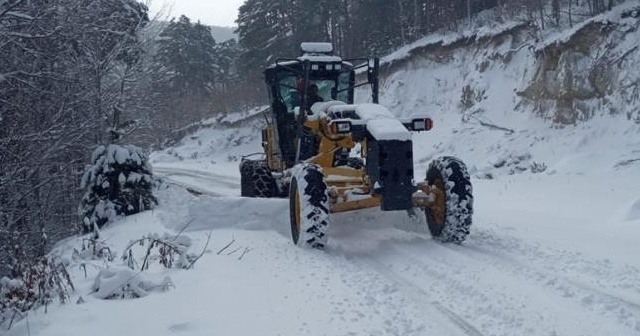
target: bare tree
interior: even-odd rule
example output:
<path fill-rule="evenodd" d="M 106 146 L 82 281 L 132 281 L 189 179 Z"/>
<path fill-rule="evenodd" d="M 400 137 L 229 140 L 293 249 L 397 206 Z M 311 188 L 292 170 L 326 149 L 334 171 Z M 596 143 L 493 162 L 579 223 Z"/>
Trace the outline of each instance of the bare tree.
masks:
<path fill-rule="evenodd" d="M 95 145 L 95 134 L 103 132 L 103 119 L 94 111 L 96 99 L 105 97 L 106 87 L 84 86 L 95 73 L 87 69 L 102 71 L 101 76 L 111 79 L 116 69 L 127 62 L 123 47 L 103 48 L 107 43 L 99 38 L 108 38 L 116 46 L 126 45 L 122 41 L 134 35 L 136 28 L 129 30 L 130 34 L 91 34 L 105 28 L 104 16 L 113 18 L 114 11 L 102 12 L 95 7 L 103 3 L 111 5 L 125 4 L 121 1 L 92 1 L 92 10 L 78 11 L 78 3 L 74 0 L 10 0 L 0 2 L 0 124 L 0 267 L 0 274 L 7 274 L 16 263 L 15 256 L 34 257 L 44 255 L 53 242 L 74 232 L 74 223 L 78 223 L 77 208 L 80 197 L 79 185 L 81 172 L 91 147 Z M 92 44 L 101 48 L 88 48 Z"/>

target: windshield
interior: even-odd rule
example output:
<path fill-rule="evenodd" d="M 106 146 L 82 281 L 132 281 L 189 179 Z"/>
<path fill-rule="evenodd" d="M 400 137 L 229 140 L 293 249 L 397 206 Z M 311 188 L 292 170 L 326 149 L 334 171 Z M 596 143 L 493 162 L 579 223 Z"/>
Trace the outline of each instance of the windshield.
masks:
<path fill-rule="evenodd" d="M 287 108 L 287 112 L 292 113 L 296 106 L 300 106 L 301 100 L 301 95 L 298 91 L 296 87 L 296 76 L 289 76 L 282 78 L 279 82 L 279 93 L 281 97 L 283 102 Z"/>
<path fill-rule="evenodd" d="M 350 72 L 344 72 L 337 76 L 337 78 L 319 79 L 311 79 L 309 86 L 313 85 L 317 86 L 319 99 L 312 99 L 308 97 L 309 101 L 325 101 L 338 100 L 349 104 L 349 88 Z M 304 81 L 300 76 L 291 75 L 279 79 L 279 93 L 282 99 L 282 102 L 286 105 L 288 113 L 293 113 L 294 109 L 301 106 L 305 89 Z M 309 94 L 309 90 L 307 87 L 307 94 Z"/>

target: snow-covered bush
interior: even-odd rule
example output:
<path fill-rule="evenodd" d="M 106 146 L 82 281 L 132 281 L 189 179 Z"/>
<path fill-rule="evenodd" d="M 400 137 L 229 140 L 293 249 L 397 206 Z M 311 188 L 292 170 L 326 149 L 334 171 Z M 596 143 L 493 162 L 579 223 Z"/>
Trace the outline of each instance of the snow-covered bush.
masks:
<path fill-rule="evenodd" d="M 42 257 L 34 263 L 16 263 L 13 268 L 12 277 L 4 277 L 0 279 L 0 325 L 5 324 L 10 325 L 23 317 L 23 313 L 36 308 L 47 305 L 57 298 L 61 303 L 65 303 L 69 300 L 70 294 L 74 289 L 74 286 L 63 262 L 53 257 Z"/>
<path fill-rule="evenodd" d="M 173 284 L 170 278 L 166 277 L 160 282 L 156 282 L 146 279 L 143 275 L 128 268 L 108 268 L 110 269 L 101 269 L 94 282 L 93 286 L 94 296 L 101 299 L 128 299 L 144 297 L 152 292 L 163 291 L 167 291 Z"/>
<path fill-rule="evenodd" d="M 158 202 L 151 191 L 155 183 L 147 156 L 136 146 L 111 144 L 107 146 L 100 146 L 94 151 L 91 159 L 92 163 L 85 172 L 80 186 L 86 190 L 79 210 L 83 220 L 83 231 L 87 233 L 101 227 L 118 216 L 125 216 L 135 214 L 145 210 L 151 210 Z"/>
<path fill-rule="evenodd" d="M 83 238 L 82 241 L 82 245 L 80 250 L 74 249 L 72 256 L 74 261 L 99 260 L 103 260 L 107 262 L 111 262 L 115 260 L 116 257 L 115 252 L 112 251 L 111 247 L 104 242 L 94 238 Z"/>
<path fill-rule="evenodd" d="M 166 268 L 175 268 L 189 269 L 197 260 L 197 256 L 187 252 L 192 244 L 191 239 L 185 236 L 178 236 L 172 237 L 166 234 L 162 236 L 155 234 L 150 234 L 144 236 L 140 239 L 130 241 L 122 255 L 122 259 L 130 269 L 135 269 L 139 262 L 135 259 L 133 250 L 135 246 L 143 248 L 142 252 L 144 256 L 139 271 L 143 271 L 148 269 L 151 261 L 157 260 L 160 264 Z"/>

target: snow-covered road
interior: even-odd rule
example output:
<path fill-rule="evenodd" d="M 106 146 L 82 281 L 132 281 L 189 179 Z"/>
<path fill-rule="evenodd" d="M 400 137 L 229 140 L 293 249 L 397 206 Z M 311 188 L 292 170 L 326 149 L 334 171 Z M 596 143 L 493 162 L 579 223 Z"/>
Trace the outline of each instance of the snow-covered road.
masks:
<path fill-rule="evenodd" d="M 189 217 L 194 219 L 189 229 L 196 232 L 213 229 L 244 240 L 263 266 L 252 285 L 260 285 L 265 277 L 286 279 L 268 284 L 264 289 L 273 295 L 265 305 L 273 307 L 260 311 L 279 323 L 270 327 L 268 334 L 296 334 L 288 328 L 294 325 L 311 334 L 341 335 L 347 334 L 408 335 L 633 335 L 640 334 L 640 264 L 638 260 L 639 216 L 633 205 L 639 200 L 636 191 L 627 187 L 628 176 L 582 176 L 526 175 L 505 177 L 499 180 L 474 180 L 476 199 L 476 214 L 471 237 L 462 245 L 440 244 L 429 237 L 422 216 L 412 219 L 402 212 L 382 213 L 374 209 L 332 216 L 327 252 L 300 250 L 289 241 L 288 202 L 284 200 L 247 199 L 229 195 L 228 189 L 239 182 L 228 177 L 188 170 L 164 168 L 155 170 L 170 178 L 186 176 L 197 186 L 218 197 L 203 196 L 189 206 Z M 282 310 L 286 314 L 300 314 L 289 322 L 276 312 Z"/>
<path fill-rule="evenodd" d="M 207 194 L 213 196 L 227 196 L 237 194 L 240 187 L 240 183 L 237 177 L 232 177 L 213 173 L 196 169 L 191 169 L 167 166 L 167 167 L 161 166 L 154 167 L 154 174 L 164 179 L 166 182 L 175 184 L 189 189 L 198 193 Z"/>

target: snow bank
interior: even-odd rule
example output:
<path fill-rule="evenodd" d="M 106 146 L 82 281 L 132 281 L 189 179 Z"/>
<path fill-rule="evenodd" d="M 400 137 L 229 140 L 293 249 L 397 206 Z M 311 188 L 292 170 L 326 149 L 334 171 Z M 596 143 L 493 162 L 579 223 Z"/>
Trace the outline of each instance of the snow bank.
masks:
<path fill-rule="evenodd" d="M 144 297 L 155 291 L 165 291 L 174 285 L 168 277 L 159 283 L 151 281 L 145 279 L 145 275 L 127 268 L 110 268 L 100 270 L 96 278 L 93 286 L 94 296 L 101 299 L 115 299 L 138 298 Z"/>
<path fill-rule="evenodd" d="M 629 24 L 635 26 L 636 18 L 632 17 L 624 17 L 623 13 L 639 9 L 639 4 L 637 0 L 632 0 L 616 6 L 611 10 L 585 20 L 568 29 L 563 30 L 559 32 L 553 33 L 546 37 L 540 44 L 536 46 L 536 50 L 542 50 L 550 45 L 567 42 L 579 32 L 586 27 L 594 23 L 599 23 L 603 24 L 612 23 Z"/>
<path fill-rule="evenodd" d="M 640 198 L 634 202 L 632 203 L 627 212 L 625 218 L 628 221 L 633 221 L 640 220 Z"/>
<path fill-rule="evenodd" d="M 491 26 L 483 26 L 461 32 L 451 33 L 453 32 L 434 33 L 429 35 L 403 47 L 402 47 L 390 54 L 381 58 L 381 64 L 390 63 L 411 57 L 416 50 L 432 46 L 446 46 L 462 40 L 477 40 L 501 34 L 525 25 L 520 22 L 507 22 L 507 23 Z"/>

